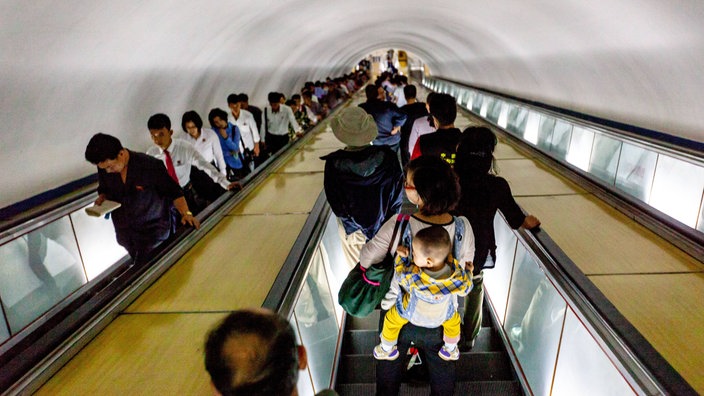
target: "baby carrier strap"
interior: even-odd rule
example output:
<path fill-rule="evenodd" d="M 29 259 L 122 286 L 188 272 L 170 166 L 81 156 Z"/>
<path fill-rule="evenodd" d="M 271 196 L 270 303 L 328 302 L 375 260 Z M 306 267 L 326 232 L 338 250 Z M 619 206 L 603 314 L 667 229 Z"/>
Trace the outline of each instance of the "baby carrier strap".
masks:
<path fill-rule="evenodd" d="M 458 259 L 460 256 L 462 243 L 465 231 L 465 223 L 459 217 L 453 216 L 455 227 L 455 233 L 453 241 L 453 258 Z"/>

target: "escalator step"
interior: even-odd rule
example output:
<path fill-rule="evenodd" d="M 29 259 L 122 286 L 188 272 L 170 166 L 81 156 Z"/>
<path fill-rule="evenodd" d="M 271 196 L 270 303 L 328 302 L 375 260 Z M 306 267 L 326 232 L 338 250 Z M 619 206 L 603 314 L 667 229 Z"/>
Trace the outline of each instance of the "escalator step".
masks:
<path fill-rule="evenodd" d="M 458 382 L 455 386 L 455 395 L 500 396 L 519 396 L 523 394 L 520 385 L 514 381 L 478 381 L 474 382 Z M 341 396 L 365 396 L 375 394 L 375 383 L 366 383 L 364 384 L 345 384 L 337 386 L 335 389 Z M 419 386 L 413 386 L 406 384 L 402 384 L 399 394 L 403 396 L 427 396 L 430 390 L 429 385 Z"/>
<path fill-rule="evenodd" d="M 513 380 L 513 370 L 507 354 L 502 351 L 497 351 L 493 352 L 478 352 L 462 353 L 460 359 L 457 363 L 457 381 L 509 381 Z M 340 369 L 337 380 L 339 384 L 370 383 L 375 381 L 375 372 L 377 361 L 369 354 L 363 355 L 348 355 L 342 356 L 340 363 Z"/>
<path fill-rule="evenodd" d="M 375 346 L 379 343 L 379 333 L 375 330 L 353 330 L 345 332 L 342 348 L 342 355 L 365 354 L 370 354 Z M 473 352 L 504 351 L 504 346 L 499 335 L 493 328 L 481 328 L 474 345 Z"/>

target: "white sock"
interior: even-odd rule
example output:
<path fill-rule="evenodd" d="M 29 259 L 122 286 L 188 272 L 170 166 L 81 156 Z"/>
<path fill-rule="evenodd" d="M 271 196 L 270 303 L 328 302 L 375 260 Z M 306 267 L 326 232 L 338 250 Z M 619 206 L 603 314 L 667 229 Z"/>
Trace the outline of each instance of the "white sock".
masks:
<path fill-rule="evenodd" d="M 382 340 L 380 344 L 382 349 L 386 352 L 390 352 L 393 348 L 394 344 L 390 344 Z"/>
<path fill-rule="evenodd" d="M 444 345 L 446 350 L 449 351 L 454 351 L 456 349 L 457 345 L 457 343 L 445 343 Z"/>

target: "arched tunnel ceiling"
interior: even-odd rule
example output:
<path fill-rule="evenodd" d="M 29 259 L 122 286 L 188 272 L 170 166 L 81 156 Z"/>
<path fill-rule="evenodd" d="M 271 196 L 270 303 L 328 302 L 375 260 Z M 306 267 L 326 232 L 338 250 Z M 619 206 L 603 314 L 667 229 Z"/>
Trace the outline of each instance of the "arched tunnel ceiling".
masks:
<path fill-rule="evenodd" d="M 0 134 L 3 195 L 0 199 L 0 208 L 91 173 L 95 170 L 82 159 L 84 147 L 91 135 L 99 131 L 117 135 L 127 147 L 142 151 L 149 146 L 145 120 L 153 113 L 165 112 L 171 116 L 175 132 L 180 134 L 179 119 L 184 110 L 194 109 L 205 115 L 209 107 L 223 106 L 229 92 L 249 92 L 255 104 L 261 104 L 270 89 L 291 93 L 305 81 L 345 73 L 374 49 L 403 48 L 417 55 L 437 75 L 698 141 L 704 142 L 702 100 L 704 53 L 704 3 L 700 1 L 618 0 L 595 2 L 568 0 L 519 1 L 515 0 L 475 1 L 359 0 L 354 2 L 321 0 L 199 1 L 127 0 L 123 1 L 71 0 L 59 2 L 44 0 L 0 0 L 0 56 L 2 104 L 0 114 L 3 128 Z"/>

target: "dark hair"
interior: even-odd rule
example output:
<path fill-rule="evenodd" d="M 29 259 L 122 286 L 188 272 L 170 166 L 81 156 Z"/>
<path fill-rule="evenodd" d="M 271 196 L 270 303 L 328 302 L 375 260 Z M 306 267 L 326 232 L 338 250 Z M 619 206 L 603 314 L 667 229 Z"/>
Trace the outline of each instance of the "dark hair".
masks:
<path fill-rule="evenodd" d="M 416 98 L 417 94 L 417 89 L 415 85 L 410 84 L 403 87 L 403 89 L 404 95 L 406 99 L 411 99 Z"/>
<path fill-rule="evenodd" d="M 113 136 L 101 133 L 96 133 L 90 140 L 85 151 L 85 159 L 89 162 L 95 165 L 106 160 L 112 160 L 116 159 L 119 153 L 123 148 L 119 139 Z"/>
<path fill-rule="evenodd" d="M 285 104 L 290 107 L 291 106 L 297 105 L 296 104 L 295 100 L 291 99 L 290 99 L 286 101 Z"/>
<path fill-rule="evenodd" d="M 301 99 L 301 95 L 299 94 L 295 94 L 291 96 L 291 99 L 294 100 L 299 100 Z"/>
<path fill-rule="evenodd" d="M 208 333 L 205 345 L 205 366 L 216 389 L 223 395 L 290 395 L 296 386 L 298 371 L 298 350 L 295 333 L 287 320 L 279 315 L 272 312 L 247 310 L 240 310 L 231 313 L 216 327 Z M 257 374 L 243 383 L 232 384 L 237 372 L 243 367 L 235 367 L 233 360 L 228 357 L 224 345 L 231 340 L 237 340 L 244 336 L 257 336 L 266 349 L 257 351 L 259 355 L 256 360 L 249 363 L 255 365 L 249 369 Z"/>
<path fill-rule="evenodd" d="M 366 99 L 369 100 L 373 100 L 378 98 L 379 94 L 378 90 L 378 86 L 370 84 L 366 86 L 365 91 Z"/>
<path fill-rule="evenodd" d="M 271 105 L 271 103 L 276 103 L 280 101 L 280 94 L 276 92 L 270 92 L 268 95 L 268 101 Z"/>
<path fill-rule="evenodd" d="M 428 101 L 430 114 L 438 120 L 440 126 L 450 125 L 455 121 L 457 114 L 456 101 L 451 95 L 443 93 L 438 93 L 432 97 L 432 101 Z"/>
<path fill-rule="evenodd" d="M 236 104 L 241 102 L 241 96 L 237 94 L 233 93 L 229 95 L 228 94 L 227 101 L 228 105 L 231 104 Z"/>
<path fill-rule="evenodd" d="M 186 131 L 186 126 L 184 125 L 188 122 L 193 122 L 198 129 L 199 130 L 203 127 L 203 122 L 201 118 L 197 112 L 193 110 L 189 111 L 185 112 L 182 117 L 182 120 L 181 125 L 183 130 Z"/>
<path fill-rule="evenodd" d="M 214 123 L 214 120 L 216 117 L 226 121 L 227 119 L 227 113 L 223 110 L 219 108 L 213 108 L 215 109 L 211 109 L 208 115 L 208 119 L 210 124 L 213 129 L 217 128 Z"/>
<path fill-rule="evenodd" d="M 456 207 L 460 195 L 458 182 L 454 172 L 449 164 L 438 156 L 422 155 L 409 162 L 407 169 L 407 174 L 412 172 L 412 181 L 419 196 L 424 205 L 420 208 L 420 213 L 427 216 L 438 215 L 447 213 Z"/>
<path fill-rule="evenodd" d="M 249 100 L 249 98 L 247 94 L 245 93 L 240 93 L 239 96 L 241 102 L 248 102 Z"/>
<path fill-rule="evenodd" d="M 430 250 L 439 251 L 446 251 L 446 256 L 449 254 L 452 247 L 452 242 L 448 233 L 443 226 L 438 225 L 434 225 L 429 227 L 421 229 L 413 236 L 413 240 L 422 244 Z"/>
<path fill-rule="evenodd" d="M 153 115 L 148 119 L 147 126 L 149 130 L 156 130 L 160 129 L 165 128 L 169 130 L 171 129 L 171 122 L 169 118 L 166 114 L 158 113 Z"/>
<path fill-rule="evenodd" d="M 493 152 L 497 144 L 497 139 L 495 135 L 489 128 L 485 127 L 472 126 L 465 129 L 461 135 L 458 143 L 455 162 L 455 171 L 461 179 L 486 175 L 492 170 L 493 160 Z"/>

